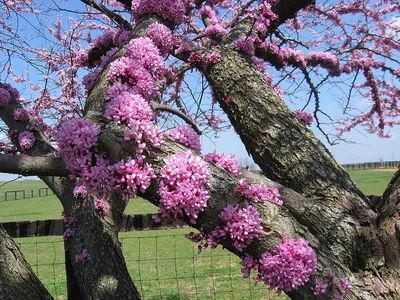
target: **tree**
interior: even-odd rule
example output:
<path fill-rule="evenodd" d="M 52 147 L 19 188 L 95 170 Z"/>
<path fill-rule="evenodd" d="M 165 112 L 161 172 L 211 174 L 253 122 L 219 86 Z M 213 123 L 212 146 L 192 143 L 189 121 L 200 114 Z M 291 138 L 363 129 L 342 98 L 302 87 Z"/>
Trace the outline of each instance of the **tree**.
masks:
<path fill-rule="evenodd" d="M 400 7 L 395 0 L 344 1 L 276 0 L 267 1 L 191 0 L 103 1 L 99 3 L 81 0 L 88 9 L 67 27 L 59 20 L 48 30 L 58 41 L 48 50 L 30 48 L 6 18 L 21 18 L 28 11 L 38 14 L 30 1 L 5 1 L 1 49 L 8 54 L 2 67 L 18 81 L 29 80 L 14 74 L 11 67 L 14 57 L 25 59 L 44 75 L 44 85 L 31 85 L 40 95 L 31 102 L 21 100 L 18 91 L 9 84 L 0 84 L 0 116 L 8 130 L 9 141 L 2 145 L 0 172 L 39 176 L 57 195 L 64 208 L 67 229 L 64 236 L 79 285 L 87 299 L 138 299 L 139 295 L 127 271 L 118 241 L 118 231 L 127 199 L 136 194 L 160 206 L 158 218 L 182 218 L 201 232 L 188 237 L 200 243 L 200 247 L 222 245 L 242 258 L 244 276 L 255 276 L 257 280 L 286 293 L 293 299 L 398 299 L 400 294 L 399 269 L 400 264 L 398 206 L 399 171 L 395 175 L 382 197 L 369 198 L 361 193 L 345 171 L 307 127 L 313 118 L 322 132 L 329 115 L 324 112 L 319 92 L 326 86 L 344 86 L 344 111 L 351 115 L 339 122 L 337 138 L 359 125 L 383 137 L 388 137 L 387 128 L 398 124 L 399 41 L 398 14 Z M 218 116 L 218 104 L 265 176 L 249 173 L 242 174 L 232 158 L 215 154 L 206 155 L 206 161 L 199 155 L 198 123 L 203 132 L 218 131 L 225 126 L 224 119 Z M 304 111 L 291 112 L 281 98 L 283 90 L 289 98 L 306 97 L 314 106 L 312 115 Z M 367 111 L 357 114 L 351 103 L 356 94 L 371 102 Z M 198 93 L 184 75 L 194 70 L 198 70 L 203 84 Z M 160 130 L 176 124 L 177 117 L 188 124 L 164 133 Z M 31 282 L 43 299 L 48 296 L 36 280 Z M 0 269 L 0 280 L 4 280 L 12 263 Z M 275 85 L 272 79 L 273 67 L 281 74 Z M 80 82 L 82 69 L 93 70 L 83 78 L 84 91 Z M 91 36 L 100 31 L 106 32 L 94 40 Z M 206 91 L 211 91 L 212 101 L 206 101 Z M 29 113 L 21 107 L 27 104 L 32 108 Z M 90 43 L 87 49 L 81 48 L 84 42 Z M 9 238 L 2 234 L 0 239 L 7 242 Z M 15 257 L 20 264 L 27 265 L 22 259 Z M 119 29 L 109 31 L 110 24 Z M 180 92 L 187 85 L 188 93 Z"/>

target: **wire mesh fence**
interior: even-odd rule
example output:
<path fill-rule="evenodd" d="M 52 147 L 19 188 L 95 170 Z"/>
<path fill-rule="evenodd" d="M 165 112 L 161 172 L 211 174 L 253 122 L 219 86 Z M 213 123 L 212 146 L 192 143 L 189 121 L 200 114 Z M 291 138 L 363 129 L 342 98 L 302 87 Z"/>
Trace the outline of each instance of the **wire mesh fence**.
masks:
<path fill-rule="evenodd" d="M 218 249 L 208 249 L 197 255 L 197 245 L 188 240 L 184 236 L 188 229 L 172 229 L 121 233 L 120 235 L 127 267 L 143 299 L 279 299 L 285 299 L 285 297 L 277 297 L 274 292 L 268 291 L 264 285 L 254 286 L 253 279 L 243 279 L 240 270 L 239 259 L 226 250 Z M 62 237 L 48 237 L 22 238 L 16 239 L 22 251 L 35 272 L 55 299 L 67 299 L 67 293 L 63 244 Z"/>

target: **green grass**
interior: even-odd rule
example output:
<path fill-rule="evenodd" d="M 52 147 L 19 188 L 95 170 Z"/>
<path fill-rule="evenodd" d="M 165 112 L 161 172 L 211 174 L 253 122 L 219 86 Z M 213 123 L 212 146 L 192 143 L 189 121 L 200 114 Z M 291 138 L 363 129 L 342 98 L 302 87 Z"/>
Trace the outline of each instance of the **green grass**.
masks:
<path fill-rule="evenodd" d="M 390 169 L 379 169 L 375 170 L 353 170 L 348 172 L 352 179 L 358 186 L 363 193 L 367 195 L 380 195 L 383 193 L 394 174 L 396 170 Z"/>
<path fill-rule="evenodd" d="M 242 279 L 240 268 L 239 259 L 226 250 L 219 249 L 207 249 L 198 256 L 196 245 L 183 237 L 189 229 L 176 229 L 172 230 L 146 231 L 122 233 L 120 235 L 128 269 L 136 285 L 144 299 L 191 299 L 195 298 L 204 299 L 271 299 L 281 300 L 287 297 L 278 297 L 261 284 L 255 287 L 252 279 Z M 21 238 L 16 240 L 28 261 L 41 280 L 56 299 L 66 299 L 66 292 L 63 243 L 60 237 L 39 237 L 35 238 Z"/>

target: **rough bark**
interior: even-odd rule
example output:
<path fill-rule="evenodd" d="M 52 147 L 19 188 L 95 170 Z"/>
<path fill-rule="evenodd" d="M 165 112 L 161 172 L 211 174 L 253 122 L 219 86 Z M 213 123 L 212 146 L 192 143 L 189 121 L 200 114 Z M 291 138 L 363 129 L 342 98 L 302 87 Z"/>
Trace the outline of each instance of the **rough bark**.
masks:
<path fill-rule="evenodd" d="M 386 297 L 398 298 L 400 283 L 394 279 L 398 272 L 386 263 L 394 258 L 385 256 L 386 243 L 378 237 L 381 229 L 376 222 L 377 214 L 369 205 L 368 198 L 361 193 L 345 171 L 334 159 L 329 152 L 286 106 L 247 58 L 227 47 L 219 49 L 223 58 L 220 63 L 203 71 L 209 82 L 215 96 L 242 140 L 247 150 L 268 177 L 306 196 L 308 201 L 287 204 L 290 213 L 318 239 L 319 270 L 323 274 L 332 271 L 340 276 L 349 278 L 354 287 L 349 298 L 354 299 L 362 299 Z M 304 299 L 300 288 L 290 296 L 295 299 Z M 379 277 L 376 270 L 384 274 Z M 375 291 L 371 292 L 371 285 Z M 306 299 L 312 299 L 310 295 Z M 400 255 L 396 252 L 395 257 Z"/>
<path fill-rule="evenodd" d="M 22 299 L 31 300 L 41 300 L 54 299 L 45 288 L 31 268 L 18 247 L 15 243 L 12 238 L 8 236 L 1 224 L 0 225 L 0 300 L 18 300 Z"/>

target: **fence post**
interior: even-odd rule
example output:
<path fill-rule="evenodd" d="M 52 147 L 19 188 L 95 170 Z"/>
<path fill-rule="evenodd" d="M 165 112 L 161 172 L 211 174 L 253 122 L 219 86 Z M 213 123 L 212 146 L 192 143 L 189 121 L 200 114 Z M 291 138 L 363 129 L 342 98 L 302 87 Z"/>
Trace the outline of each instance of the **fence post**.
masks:
<path fill-rule="evenodd" d="M 67 296 L 69 300 L 84 300 L 84 298 L 79 286 L 78 280 L 75 276 L 71 262 L 70 257 L 70 250 L 67 249 L 65 252 L 65 265 L 66 269 L 67 289 Z M 67 247 L 66 242 L 64 242 L 64 247 Z"/>

